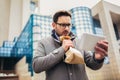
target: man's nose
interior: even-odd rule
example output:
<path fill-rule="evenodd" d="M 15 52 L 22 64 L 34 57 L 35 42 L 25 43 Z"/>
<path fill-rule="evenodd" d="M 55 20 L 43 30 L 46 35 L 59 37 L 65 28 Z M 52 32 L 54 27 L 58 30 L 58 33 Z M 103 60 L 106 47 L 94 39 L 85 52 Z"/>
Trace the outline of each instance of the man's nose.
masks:
<path fill-rule="evenodd" d="M 68 30 L 71 28 L 69 26 L 65 26 L 65 29 Z"/>

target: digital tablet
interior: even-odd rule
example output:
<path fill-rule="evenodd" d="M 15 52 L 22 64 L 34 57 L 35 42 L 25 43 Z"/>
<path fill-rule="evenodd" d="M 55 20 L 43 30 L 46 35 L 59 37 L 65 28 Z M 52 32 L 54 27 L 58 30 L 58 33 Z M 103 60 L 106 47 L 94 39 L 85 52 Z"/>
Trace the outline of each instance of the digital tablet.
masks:
<path fill-rule="evenodd" d="M 95 34 L 83 33 L 80 40 L 80 49 L 87 51 L 94 51 L 94 48 L 97 42 L 101 40 L 104 40 L 105 38 L 105 36 L 99 36 Z"/>

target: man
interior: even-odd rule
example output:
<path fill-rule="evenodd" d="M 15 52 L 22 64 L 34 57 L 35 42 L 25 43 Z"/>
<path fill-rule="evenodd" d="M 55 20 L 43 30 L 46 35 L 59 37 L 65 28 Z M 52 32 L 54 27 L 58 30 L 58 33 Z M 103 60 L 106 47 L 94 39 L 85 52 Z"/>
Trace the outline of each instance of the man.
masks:
<path fill-rule="evenodd" d="M 88 78 L 85 69 L 85 65 L 94 70 L 96 70 L 102 67 L 104 59 L 104 57 L 108 55 L 107 53 L 108 47 L 108 42 L 104 40 L 98 42 L 95 47 L 95 51 L 93 56 L 90 55 L 90 53 L 83 51 L 79 49 L 79 41 L 70 30 L 71 24 L 71 14 L 69 12 L 65 11 L 60 11 L 56 13 L 55 13 L 53 17 L 53 22 L 52 24 L 53 28 L 52 35 L 50 37 L 40 40 L 37 46 L 38 46 L 36 50 L 35 51 L 33 61 L 33 68 L 36 73 L 41 73 L 39 72 L 45 71 L 46 73 L 46 80 L 88 80 Z M 76 49 L 81 52 L 84 58 L 85 64 L 69 64 L 64 62 L 66 50 L 67 51 L 70 47 L 72 47 Z M 67 36 L 68 34 L 71 38 L 71 40 L 63 40 L 63 42 L 60 41 L 60 36 Z"/>

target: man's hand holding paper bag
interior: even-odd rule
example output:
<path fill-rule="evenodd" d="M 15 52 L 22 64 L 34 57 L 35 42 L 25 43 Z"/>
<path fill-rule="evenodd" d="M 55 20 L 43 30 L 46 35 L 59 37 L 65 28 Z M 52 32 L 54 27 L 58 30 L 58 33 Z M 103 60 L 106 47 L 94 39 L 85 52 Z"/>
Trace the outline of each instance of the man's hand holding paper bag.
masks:
<path fill-rule="evenodd" d="M 81 52 L 75 49 L 70 37 L 71 36 L 61 36 L 60 39 L 62 42 L 62 46 L 66 52 L 65 55 L 66 55 L 65 62 L 71 64 L 84 64 L 84 59 L 81 53 L 79 53 Z"/>

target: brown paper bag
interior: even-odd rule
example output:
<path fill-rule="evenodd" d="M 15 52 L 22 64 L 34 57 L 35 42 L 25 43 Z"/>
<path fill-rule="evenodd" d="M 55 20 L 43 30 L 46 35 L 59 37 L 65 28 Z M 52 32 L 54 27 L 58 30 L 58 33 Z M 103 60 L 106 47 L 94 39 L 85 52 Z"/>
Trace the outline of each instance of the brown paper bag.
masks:
<path fill-rule="evenodd" d="M 82 55 L 79 51 L 75 49 L 70 47 L 70 49 L 64 54 L 66 55 L 65 62 L 71 64 L 84 64 L 85 63 Z"/>

